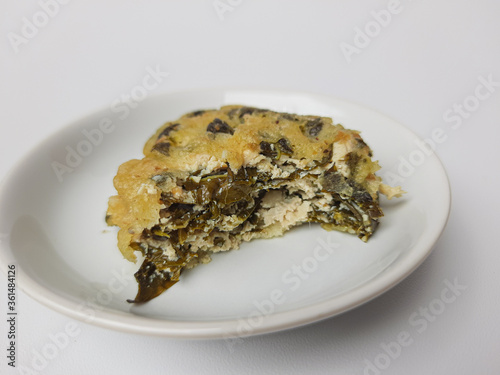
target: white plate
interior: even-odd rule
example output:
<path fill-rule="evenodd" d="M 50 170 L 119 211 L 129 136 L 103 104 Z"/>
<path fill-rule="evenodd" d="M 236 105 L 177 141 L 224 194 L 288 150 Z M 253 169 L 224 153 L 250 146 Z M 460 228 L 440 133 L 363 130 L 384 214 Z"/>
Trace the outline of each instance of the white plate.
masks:
<path fill-rule="evenodd" d="M 15 263 L 20 288 L 39 302 L 74 318 L 122 331 L 185 338 L 228 338 L 264 333 L 294 327 L 333 316 L 366 302 L 387 290 L 409 275 L 431 252 L 447 221 L 450 205 L 449 184 L 441 163 L 435 155 L 428 156 L 416 146 L 417 137 L 393 119 L 359 105 L 325 96 L 294 92 L 220 89 L 179 93 L 149 97 L 126 115 L 124 110 L 117 113 L 107 108 L 74 123 L 45 140 L 22 160 L 6 179 L 0 191 L 0 233 L 2 266 Z M 408 192 L 403 199 L 381 202 L 385 215 L 376 233 L 367 244 L 348 234 L 324 231 L 316 225 L 305 225 L 289 232 L 282 238 L 244 243 L 240 250 L 215 255 L 211 263 L 186 272 L 174 287 L 149 303 L 139 306 L 128 304 L 125 299 L 134 297 L 137 287 L 133 274 L 138 266 L 123 259 L 116 246 L 116 230 L 106 227 L 104 220 L 108 197 L 114 194 L 112 179 L 120 163 L 132 158 L 140 158 L 143 144 L 160 125 L 189 111 L 237 103 L 302 114 L 313 114 L 333 117 L 335 122 L 360 131 L 383 167 L 381 176 L 388 171 L 398 174 L 398 164 L 405 160 L 403 188 Z M 109 119 L 108 125 L 101 137 L 94 130 Z M 85 154 L 78 158 L 70 150 Z M 61 179 L 53 170 L 57 166 Z M 94 145 L 87 137 L 92 134 Z"/>

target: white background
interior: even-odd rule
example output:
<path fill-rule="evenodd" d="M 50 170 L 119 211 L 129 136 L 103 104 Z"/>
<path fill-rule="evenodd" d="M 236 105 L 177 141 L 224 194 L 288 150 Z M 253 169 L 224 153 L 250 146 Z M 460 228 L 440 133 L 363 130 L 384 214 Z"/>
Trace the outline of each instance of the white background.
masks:
<path fill-rule="evenodd" d="M 232 348 L 224 340 L 188 341 L 126 334 L 84 324 L 50 310 L 18 291 L 18 320 L 17 369 L 12 370 L 6 365 L 7 327 L 5 320 L 7 286 L 4 275 L 0 283 L 0 373 L 79 374 L 101 373 L 118 374 L 240 374 L 349 374 L 378 373 L 365 367 L 381 358 L 384 346 L 397 339 L 401 332 L 410 332 L 411 340 L 380 374 L 498 374 L 500 370 L 500 254 L 498 243 L 499 176 L 500 60 L 500 3 L 496 1 L 460 1 L 402 0 L 386 25 L 377 31 L 373 14 L 388 8 L 389 1 L 305 1 L 223 0 L 232 8 L 219 17 L 212 0 L 172 1 L 72 1 L 63 5 L 36 34 L 18 46 L 17 54 L 7 33 L 22 34 L 24 16 L 30 21 L 42 9 L 37 1 L 0 3 L 0 179 L 32 147 L 50 134 L 77 119 L 108 105 L 140 83 L 148 66 L 171 73 L 152 94 L 196 88 L 239 87 L 291 89 L 329 94 L 367 105 L 393 117 L 425 139 L 437 128 L 444 129 L 448 138 L 436 150 L 449 174 L 453 198 L 450 220 L 433 253 L 417 271 L 386 294 L 343 315 L 297 329 L 245 339 Z M 467 288 L 438 315 L 430 316 L 420 334 L 408 318 L 441 297 L 445 280 L 456 281 Z M 54 335 L 72 323 L 78 324 L 78 335 L 38 372 L 33 366 L 38 355 Z M 374 37 L 348 59 L 341 48 L 343 42 L 354 46 L 356 32 L 367 27 Z M 455 121 L 446 121 L 442 116 L 464 101 L 469 109 Z M 473 99 L 482 77 L 497 84 L 480 90 L 481 101 Z"/>

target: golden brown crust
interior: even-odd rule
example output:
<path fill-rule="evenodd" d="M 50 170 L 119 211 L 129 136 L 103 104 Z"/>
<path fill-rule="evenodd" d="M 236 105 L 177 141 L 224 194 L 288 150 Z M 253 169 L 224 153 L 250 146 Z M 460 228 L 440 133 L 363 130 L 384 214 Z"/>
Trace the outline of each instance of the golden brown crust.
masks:
<path fill-rule="evenodd" d="M 295 115 L 285 116 L 281 113 L 239 106 L 226 106 L 218 110 L 208 110 L 197 116 L 188 114 L 173 122 L 166 123 L 148 140 L 144 148 L 144 154 L 148 157 L 155 158 L 163 167 L 173 171 L 195 171 L 204 167 L 208 161 L 212 158 L 228 163 L 234 172 L 242 166 L 251 162 L 252 158 L 258 156 L 260 142 L 265 141 L 272 143 L 277 141 L 284 136 L 294 145 L 294 159 L 304 159 L 308 162 L 322 159 L 324 150 L 328 148 L 334 138 L 343 130 L 351 134 L 358 134 L 357 132 L 347 131 L 340 126 L 333 126 L 331 118 L 321 118 L 317 116 L 301 116 Z M 221 120 L 234 130 L 233 134 L 221 132 L 215 133 L 207 131 L 207 127 L 217 119 Z M 322 130 L 314 136 L 306 136 L 306 122 L 318 120 L 322 122 Z M 169 157 L 153 149 L 154 145 L 166 141 L 170 142 Z M 176 124 L 180 124 L 169 132 L 167 136 L 160 136 L 164 130 Z"/>

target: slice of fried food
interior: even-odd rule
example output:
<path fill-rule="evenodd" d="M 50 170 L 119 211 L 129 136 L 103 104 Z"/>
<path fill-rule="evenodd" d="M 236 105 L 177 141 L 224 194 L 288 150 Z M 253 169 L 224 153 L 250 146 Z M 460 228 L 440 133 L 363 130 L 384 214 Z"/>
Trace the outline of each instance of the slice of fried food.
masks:
<path fill-rule="evenodd" d="M 210 254 L 238 248 L 241 243 L 256 238 L 269 238 L 279 236 L 292 227 L 307 222 L 318 222 L 326 229 L 349 232 L 366 241 L 374 234 L 382 214 L 377 197 L 380 192 L 390 197 L 401 195 L 401 189 L 384 185 L 375 173 L 379 168 L 378 163 L 371 160 L 372 152 L 357 132 L 332 123 L 330 118 L 296 115 L 240 106 L 225 106 L 218 110 L 195 111 L 164 125 L 145 143 L 143 160 L 130 160 L 120 166 L 113 183 L 119 195 L 110 198 L 106 220 L 108 224 L 119 226 L 118 245 L 125 258 L 136 261 L 134 251 L 139 250 L 145 258 L 136 276 L 139 286 L 138 294 L 132 302 L 144 302 L 156 297 L 177 282 L 182 271 L 210 261 Z"/>

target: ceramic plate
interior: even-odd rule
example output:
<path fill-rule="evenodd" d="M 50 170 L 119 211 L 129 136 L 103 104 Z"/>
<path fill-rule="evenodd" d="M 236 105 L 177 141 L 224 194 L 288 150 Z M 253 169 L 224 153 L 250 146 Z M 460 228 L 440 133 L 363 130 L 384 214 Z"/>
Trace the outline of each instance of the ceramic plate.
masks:
<path fill-rule="evenodd" d="M 386 291 L 406 277 L 428 256 L 446 224 L 450 207 L 450 190 L 446 174 L 438 158 L 420 144 L 417 136 L 396 121 L 371 109 L 346 101 L 315 94 L 262 90 L 225 90 L 221 89 L 168 94 L 147 98 L 135 108 L 116 107 L 103 109 L 68 126 L 44 141 L 17 164 L 5 180 L 0 191 L 0 220 L 1 262 L 5 271 L 7 264 L 16 264 L 19 287 L 36 300 L 71 317 L 102 326 L 129 332 L 187 338 L 227 338 L 245 336 L 291 328 L 333 316 L 366 302 Z M 143 305 L 131 305 L 125 300 L 135 296 L 137 287 L 133 274 L 139 266 L 123 259 L 116 245 L 116 229 L 106 227 L 104 220 L 108 197 L 114 194 L 112 179 L 121 163 L 132 158 L 140 158 L 143 144 L 161 124 L 192 110 L 218 107 L 227 104 L 242 104 L 295 113 L 329 116 L 346 127 L 359 130 L 383 167 L 379 174 L 392 183 L 400 184 L 408 193 L 401 199 L 381 200 L 385 215 L 376 234 L 366 244 L 353 235 L 336 232 L 326 232 L 316 225 L 306 225 L 293 229 L 281 238 L 244 243 L 240 250 L 215 255 L 212 262 L 184 273 L 179 283 L 159 297 Z"/>

